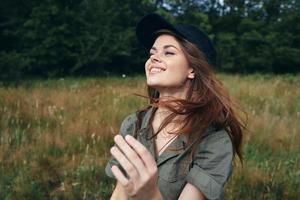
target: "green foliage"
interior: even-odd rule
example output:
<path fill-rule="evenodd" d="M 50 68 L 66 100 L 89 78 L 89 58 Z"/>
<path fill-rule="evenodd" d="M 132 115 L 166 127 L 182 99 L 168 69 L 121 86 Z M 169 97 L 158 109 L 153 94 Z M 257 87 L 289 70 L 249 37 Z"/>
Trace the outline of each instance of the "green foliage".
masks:
<path fill-rule="evenodd" d="M 125 74 L 142 73 L 147 52 L 135 39 L 135 25 L 144 14 L 151 12 L 159 13 L 172 23 L 188 23 L 193 24 L 208 32 L 215 43 L 219 54 L 218 63 L 220 70 L 228 72 L 246 73 L 261 72 L 286 73 L 298 73 L 300 69 L 299 63 L 300 33 L 299 17 L 300 7 L 299 1 L 289 0 L 256 0 L 246 1 L 226 0 L 222 3 L 216 0 L 190 1 L 173 0 L 157 1 L 145 0 L 141 1 L 137 0 L 87 0 L 63 1 L 51 0 L 26 2 L 18 0 L 0 2 L 0 79 L 16 79 L 33 76 L 42 77 L 52 77 L 92 75 Z"/>
<path fill-rule="evenodd" d="M 13 51 L 8 52 L 4 51 L 0 52 L 0 56 L 1 60 L 0 65 L 0 77 L 4 79 L 7 79 L 11 77 L 15 77 L 17 78 L 21 77 L 22 72 L 27 65 L 28 61 L 25 56 L 20 53 L 13 50 Z"/>
<path fill-rule="evenodd" d="M 222 62 L 222 69 L 233 72 L 233 71 L 237 71 L 236 67 L 239 67 L 235 65 L 235 58 L 236 53 L 234 52 L 237 47 L 237 45 L 235 37 L 237 37 L 233 34 L 231 33 L 221 32 L 223 33 L 219 33 L 216 37 L 216 47 L 218 51 L 217 53 L 218 55 L 218 63 L 220 66 Z"/>
<path fill-rule="evenodd" d="M 0 57 L 1 63 L 0 70 L 4 71 L 8 68 L 10 69 L 9 73 L 2 73 L 0 78 L 7 78 L 17 76 L 19 72 L 23 75 L 29 75 L 47 77 L 64 76 L 69 75 L 102 74 L 106 71 L 118 72 L 127 71 L 131 71 L 123 68 L 135 63 L 139 60 L 128 63 L 127 59 L 135 53 L 139 54 L 134 34 L 134 28 L 136 21 L 146 13 L 151 11 L 153 5 L 146 1 L 142 3 L 137 0 L 129 0 L 125 2 L 116 0 L 104 1 L 100 0 L 76 1 L 65 1 L 63 2 L 51 0 L 44 2 L 34 2 L 28 10 L 28 16 L 17 15 L 13 16 L 18 20 L 20 26 L 17 28 L 4 25 L 5 29 L 1 35 L 2 39 L 15 37 L 20 42 L 11 50 L 6 46 L 2 47 Z M 115 69 L 110 69 L 104 66 L 123 66 Z"/>
<path fill-rule="evenodd" d="M 300 61 L 300 49 L 293 48 L 287 47 L 281 47 L 277 49 L 275 49 L 274 54 L 274 60 L 273 69 L 274 71 L 279 73 L 286 72 L 297 72 L 299 71 Z"/>

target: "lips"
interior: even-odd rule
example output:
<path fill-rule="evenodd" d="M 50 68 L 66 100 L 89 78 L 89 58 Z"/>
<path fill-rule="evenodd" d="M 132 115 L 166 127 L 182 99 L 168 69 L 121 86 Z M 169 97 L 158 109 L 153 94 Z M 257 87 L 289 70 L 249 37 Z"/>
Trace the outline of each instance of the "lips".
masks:
<path fill-rule="evenodd" d="M 155 66 L 151 66 L 149 70 L 150 73 L 159 73 L 165 71 L 166 69 L 161 67 Z"/>

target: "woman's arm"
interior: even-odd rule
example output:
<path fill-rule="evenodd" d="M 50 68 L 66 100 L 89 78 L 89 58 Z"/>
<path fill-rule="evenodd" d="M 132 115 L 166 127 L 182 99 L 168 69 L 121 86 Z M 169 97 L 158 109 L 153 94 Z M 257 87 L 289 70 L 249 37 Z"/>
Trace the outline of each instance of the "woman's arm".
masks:
<path fill-rule="evenodd" d="M 110 199 L 111 200 L 128 200 L 128 198 L 126 194 L 125 190 L 122 185 L 121 185 L 119 181 L 118 180 L 115 188 Z"/>
<path fill-rule="evenodd" d="M 178 200 L 187 200 L 185 199 L 194 200 L 205 200 L 205 198 L 201 191 L 200 191 L 193 185 L 189 183 L 187 183 L 181 193 Z"/>

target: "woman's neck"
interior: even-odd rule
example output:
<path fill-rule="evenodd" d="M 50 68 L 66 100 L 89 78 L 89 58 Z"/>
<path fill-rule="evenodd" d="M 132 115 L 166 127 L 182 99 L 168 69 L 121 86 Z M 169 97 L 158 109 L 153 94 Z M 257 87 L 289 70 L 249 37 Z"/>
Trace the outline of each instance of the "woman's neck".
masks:
<path fill-rule="evenodd" d="M 155 116 L 159 119 L 161 120 L 158 120 L 162 122 L 165 118 L 171 114 L 171 111 L 166 108 L 162 107 L 158 107 L 155 113 Z"/>
<path fill-rule="evenodd" d="M 157 88 L 158 92 L 159 90 L 159 97 L 167 100 L 171 98 L 172 99 L 186 99 L 187 97 L 188 91 L 190 86 L 190 82 L 179 87 L 167 87 Z"/>
<path fill-rule="evenodd" d="M 154 118 L 152 122 L 152 126 L 154 130 L 155 134 L 157 132 L 164 121 L 171 113 L 172 115 L 172 111 L 171 111 L 166 108 L 162 107 L 158 107 L 154 114 Z M 184 116 L 182 115 L 177 115 L 167 125 L 167 126 L 162 129 L 158 134 L 160 135 L 164 135 L 166 137 L 172 136 L 171 135 L 167 133 L 172 133 L 178 131 L 178 129 L 180 126 L 180 124 L 178 124 Z"/>

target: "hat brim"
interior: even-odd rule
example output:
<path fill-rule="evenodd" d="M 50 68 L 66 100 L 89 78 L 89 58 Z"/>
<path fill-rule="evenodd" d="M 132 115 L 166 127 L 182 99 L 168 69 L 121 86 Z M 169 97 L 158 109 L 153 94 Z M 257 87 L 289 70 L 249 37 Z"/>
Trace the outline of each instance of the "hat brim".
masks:
<path fill-rule="evenodd" d="M 160 30 L 165 29 L 169 30 L 174 33 L 180 36 L 182 36 L 180 32 L 178 32 L 176 28 L 165 20 L 165 19 L 158 15 L 154 13 L 152 13 L 143 17 L 137 25 L 136 28 L 136 34 L 137 38 L 143 46 L 145 46 L 149 50 L 152 46 L 154 42 L 155 38 L 155 33 Z"/>

